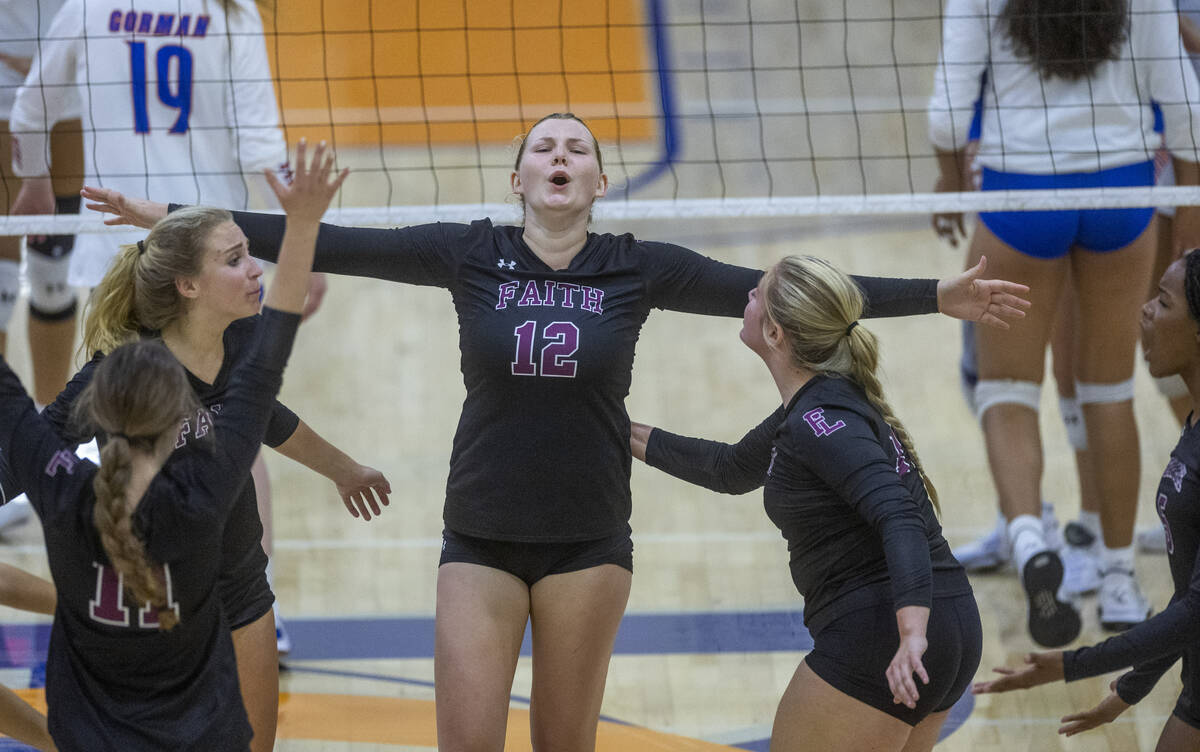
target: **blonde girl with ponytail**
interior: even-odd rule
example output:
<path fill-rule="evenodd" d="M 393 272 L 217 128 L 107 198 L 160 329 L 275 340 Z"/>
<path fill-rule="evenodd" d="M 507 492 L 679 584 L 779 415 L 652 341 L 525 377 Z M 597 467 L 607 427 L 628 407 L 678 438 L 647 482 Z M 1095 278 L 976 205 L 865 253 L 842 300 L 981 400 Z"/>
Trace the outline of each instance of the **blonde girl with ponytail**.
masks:
<path fill-rule="evenodd" d="M 953 557 L 939 527 L 937 492 L 920 460 L 912 438 L 887 401 L 878 375 L 879 349 L 876 337 L 858 322 L 865 314 L 864 294 L 853 281 L 824 260 L 790 255 L 768 270 L 748 296 L 740 339 L 763 359 L 779 391 L 782 406 L 734 445 L 690 438 L 638 423 L 631 424 L 632 455 L 675 476 L 723 493 L 744 493 L 763 486 L 766 511 L 788 541 L 792 578 L 805 601 L 805 622 L 814 638 L 814 648 L 798 668 L 779 705 L 771 738 L 771 750 L 862 748 L 915 752 L 931 749 L 952 706 L 966 690 L 979 663 L 982 639 L 978 610 L 964 570 Z"/>

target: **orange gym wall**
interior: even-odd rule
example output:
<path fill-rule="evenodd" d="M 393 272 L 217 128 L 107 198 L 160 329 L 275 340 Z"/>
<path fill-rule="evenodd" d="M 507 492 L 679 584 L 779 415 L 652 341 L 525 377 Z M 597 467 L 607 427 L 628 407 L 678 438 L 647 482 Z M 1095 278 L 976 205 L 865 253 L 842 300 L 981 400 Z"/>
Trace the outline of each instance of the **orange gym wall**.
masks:
<path fill-rule="evenodd" d="M 587 120 L 600 140 L 648 140 L 655 133 L 656 100 L 646 13 L 641 0 L 461 0 L 277 0 L 263 11 L 267 41 L 288 139 L 334 137 L 339 145 L 411 145 L 492 142 L 507 142 L 542 115 L 568 107 Z"/>

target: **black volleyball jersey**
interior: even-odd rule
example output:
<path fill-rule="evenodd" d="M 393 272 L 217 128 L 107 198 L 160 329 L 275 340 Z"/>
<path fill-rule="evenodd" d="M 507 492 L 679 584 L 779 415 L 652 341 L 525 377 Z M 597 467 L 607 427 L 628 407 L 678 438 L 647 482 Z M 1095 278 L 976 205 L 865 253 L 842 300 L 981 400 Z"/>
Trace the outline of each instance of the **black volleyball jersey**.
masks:
<path fill-rule="evenodd" d="M 805 599 L 805 623 L 815 635 L 833 619 L 865 606 L 889 601 L 895 609 L 911 605 L 931 607 L 933 598 L 971 593 L 964 570 L 952 556 L 919 473 L 892 430 L 857 385 L 846 379 L 817 375 L 804 385 L 785 408 L 778 409 L 735 445 L 679 436 L 656 428 L 651 432 L 646 451 L 647 463 L 673 475 L 723 493 L 743 493 L 763 485 L 765 511 L 787 540 L 793 581 Z"/>
<path fill-rule="evenodd" d="M 252 352 L 255 334 L 260 317 L 254 316 L 234 321 L 223 334 L 225 357 L 216 379 L 210 385 L 187 371 L 188 378 L 203 410 L 182 424 L 176 453 L 207 452 L 206 439 L 214 416 L 224 410 L 234 368 Z M 227 598 L 240 597 L 242 588 L 233 586 L 247 579 L 250 571 L 265 572 L 267 557 L 262 548 L 263 527 L 258 511 L 254 485 L 247 474 L 239 489 L 237 501 L 229 515 L 221 552 L 221 573 L 230 583 Z M 82 434 L 69 418 L 74 403 L 91 380 L 95 368 L 105 355 L 98 352 L 71 380 L 53 403 L 42 413 L 64 440 L 73 445 L 90 441 L 94 436 Z M 282 404 L 275 400 L 263 443 L 275 448 L 289 439 L 298 425 L 299 417 Z M 225 607 L 231 614 L 240 611 L 239 604 L 226 602 Z"/>
<path fill-rule="evenodd" d="M 134 512 L 133 524 L 151 559 L 161 565 L 170 605 L 181 619 L 168 633 L 158 630 L 155 611 L 128 601 L 121 578 L 109 562 L 93 523 L 95 464 L 77 457 L 48 421 L 39 416 L 15 375 L 0 358 L 0 444 L 42 521 L 50 568 L 58 597 L 47 662 L 47 696 L 50 732 L 60 750 L 140 752 L 154 750 L 247 750 L 252 733 L 240 695 L 233 644 L 216 591 L 223 529 L 239 486 L 248 475 L 267 426 L 299 317 L 268 310 L 262 317 L 263 335 L 233 374 L 224 399 L 225 408 L 212 417 L 210 451 L 174 453 L 153 481 Z"/>
<path fill-rule="evenodd" d="M 1098 675 L 1129 666 L 1135 667 L 1118 679 L 1118 695 L 1128 703 L 1136 703 L 1147 695 L 1161 676 L 1183 655 L 1184 659 L 1183 692 L 1200 692 L 1200 428 L 1193 424 L 1194 415 L 1189 418 L 1162 477 L 1156 493 L 1156 508 L 1165 530 L 1169 565 L 1174 585 L 1174 592 L 1168 606 L 1161 612 L 1126 631 L 1097 644 L 1064 653 L 1064 673 L 1068 681 Z"/>
<path fill-rule="evenodd" d="M 651 308 L 739 317 L 762 272 L 718 262 L 676 245 L 638 241 L 630 235 L 592 234 L 565 270 L 552 270 L 524 244 L 521 227 L 495 226 L 487 219 L 469 224 L 437 224 L 382 230 L 322 225 L 313 270 L 448 288 L 458 317 L 462 373 L 467 393 L 453 444 L 444 512 L 445 525 L 457 532 L 489 539 L 517 541 L 568 541 L 600 538 L 629 530 L 630 486 L 629 422 L 623 402 L 629 390 L 637 336 Z M 936 312 L 936 281 L 862 280 L 878 313 Z M 252 256 L 274 260 L 285 224 L 281 216 L 234 212 L 234 217 L 249 239 Z"/>

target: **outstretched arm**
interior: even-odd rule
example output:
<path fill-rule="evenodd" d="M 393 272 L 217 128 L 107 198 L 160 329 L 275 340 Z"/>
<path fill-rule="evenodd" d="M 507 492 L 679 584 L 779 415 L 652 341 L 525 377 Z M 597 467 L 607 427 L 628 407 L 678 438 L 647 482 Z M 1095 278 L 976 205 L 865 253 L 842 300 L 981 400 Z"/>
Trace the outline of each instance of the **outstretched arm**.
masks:
<path fill-rule="evenodd" d="M 0 605 L 41 614 L 54 615 L 56 606 L 56 590 L 52 582 L 10 565 L 0 563 Z"/>
<path fill-rule="evenodd" d="M 380 471 L 360 464 L 320 436 L 301 420 L 290 438 L 276 448 L 278 452 L 324 476 L 334 483 L 341 498 L 349 513 L 356 518 L 361 516 L 366 521 L 381 514 L 381 507 L 389 504 L 390 484 Z"/>
<path fill-rule="evenodd" d="M 0 685 L 0 732 L 16 740 L 40 750 L 55 752 L 56 747 L 48 732 L 46 717 L 9 688 Z"/>
<path fill-rule="evenodd" d="M 630 442 L 633 456 L 673 476 L 720 493 L 744 494 L 763 485 L 771 458 L 772 440 L 783 418 L 782 406 L 735 444 L 730 444 L 678 435 L 640 423 L 632 423 Z"/>

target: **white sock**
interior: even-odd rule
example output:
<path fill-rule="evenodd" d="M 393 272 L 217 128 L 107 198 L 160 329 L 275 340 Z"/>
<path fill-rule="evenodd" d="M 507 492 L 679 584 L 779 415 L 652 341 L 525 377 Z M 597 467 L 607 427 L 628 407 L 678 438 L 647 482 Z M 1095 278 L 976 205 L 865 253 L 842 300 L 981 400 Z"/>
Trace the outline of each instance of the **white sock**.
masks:
<path fill-rule="evenodd" d="M 1019 515 L 1008 523 L 1008 536 L 1012 547 L 1013 559 L 1017 566 L 1018 572 L 1022 573 L 1027 562 L 1036 554 L 1047 549 L 1043 524 L 1042 520 L 1032 515 Z"/>
<path fill-rule="evenodd" d="M 1103 547 L 1102 552 L 1103 571 L 1106 573 L 1113 570 L 1118 570 L 1132 574 L 1134 571 L 1134 547 L 1131 545 L 1120 548 L 1113 548 Z"/>

